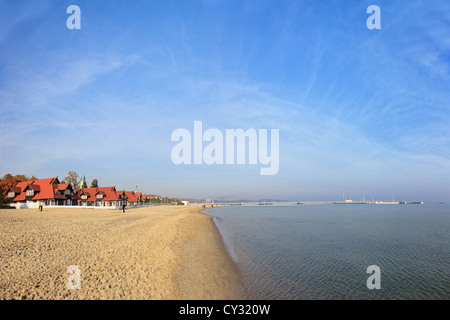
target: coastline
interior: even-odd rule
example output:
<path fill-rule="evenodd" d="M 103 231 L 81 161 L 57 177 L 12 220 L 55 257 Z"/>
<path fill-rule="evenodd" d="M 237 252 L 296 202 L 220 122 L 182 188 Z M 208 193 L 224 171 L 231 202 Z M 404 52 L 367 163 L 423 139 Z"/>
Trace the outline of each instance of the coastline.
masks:
<path fill-rule="evenodd" d="M 185 218 L 182 225 L 185 233 L 189 235 L 188 241 L 184 243 L 180 243 L 179 250 L 183 259 L 178 275 L 178 280 L 181 291 L 180 299 L 193 300 L 213 299 L 226 300 L 239 300 L 243 299 L 242 278 L 237 266 L 228 253 L 225 246 L 220 232 L 214 222 L 213 217 L 203 212 L 209 208 L 203 208 L 199 205 L 195 210 L 195 214 Z"/>
<path fill-rule="evenodd" d="M 127 210 L 125 214 L 118 210 L 103 210 L 59 208 L 44 208 L 43 213 L 35 209 L 11 210 L 0 210 L 0 266 L 3 271 L 0 275 L 0 299 L 30 299 L 55 300 L 66 299 L 195 300 L 216 300 L 241 299 L 241 279 L 238 269 L 227 253 L 220 234 L 211 216 L 200 211 L 205 210 L 200 206 L 162 206 Z M 79 266 L 81 288 L 69 290 L 66 283 L 71 274 L 65 273 L 70 265 Z"/>

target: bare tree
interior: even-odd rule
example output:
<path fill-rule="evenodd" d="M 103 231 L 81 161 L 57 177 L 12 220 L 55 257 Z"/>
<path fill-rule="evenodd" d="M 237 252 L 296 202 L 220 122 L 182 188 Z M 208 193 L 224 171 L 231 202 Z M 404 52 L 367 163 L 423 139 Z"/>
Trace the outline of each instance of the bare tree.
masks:
<path fill-rule="evenodd" d="M 71 185 L 74 190 L 78 187 L 81 180 L 81 179 L 78 173 L 74 171 L 69 171 L 68 174 L 68 176 L 64 178 L 64 181 L 67 183 L 71 184 Z"/>

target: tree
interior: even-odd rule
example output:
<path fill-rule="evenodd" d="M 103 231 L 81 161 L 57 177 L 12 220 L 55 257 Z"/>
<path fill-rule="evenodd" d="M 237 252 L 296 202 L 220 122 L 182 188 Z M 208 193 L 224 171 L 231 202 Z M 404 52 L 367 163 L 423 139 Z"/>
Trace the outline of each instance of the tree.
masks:
<path fill-rule="evenodd" d="M 81 179 L 78 173 L 74 171 L 69 171 L 68 174 L 68 176 L 64 178 L 64 181 L 67 183 L 71 184 L 71 185 L 74 190 L 78 187 L 81 180 Z"/>
<path fill-rule="evenodd" d="M 0 190 L 0 208 L 3 207 L 7 206 L 8 202 L 8 199 L 7 201 L 6 196 L 4 192 L 5 192 L 1 187 Z"/>
<path fill-rule="evenodd" d="M 96 188 L 100 187 L 98 185 L 98 181 L 97 179 L 93 179 L 91 183 L 91 188 Z"/>
<path fill-rule="evenodd" d="M 147 201 L 148 199 L 150 203 L 161 203 L 161 199 L 157 197 L 153 197 L 151 198 L 147 198 Z"/>
<path fill-rule="evenodd" d="M 17 175 L 13 177 L 16 181 L 17 182 L 21 182 L 31 180 L 31 179 L 24 175 Z"/>
<path fill-rule="evenodd" d="M 8 203 L 8 199 L 6 199 L 6 194 L 5 194 L 8 190 L 9 188 L 13 187 L 19 182 L 27 181 L 32 180 L 38 180 L 33 175 L 31 179 L 24 175 L 17 175 L 13 176 L 13 175 L 9 173 L 4 175 L 4 176 L 0 181 L 0 206 L 4 206 Z"/>
<path fill-rule="evenodd" d="M 0 179 L 0 207 L 6 206 L 8 201 L 7 201 L 5 192 L 7 191 L 7 190 L 3 184 L 3 180 L 5 179 Z"/>
<path fill-rule="evenodd" d="M 14 175 L 7 173 L 9 174 L 5 174 L 3 178 L 0 181 L 0 188 L 3 188 L 5 192 L 11 187 L 15 186 L 17 184 L 15 183 L 32 180 L 36 180 L 37 179 L 33 176 L 32 178 L 28 178 L 27 176 L 23 175 L 18 175 L 12 176 Z"/>
<path fill-rule="evenodd" d="M 0 190 L 1 188 L 2 192 L 6 192 L 8 188 L 12 187 L 17 183 L 14 177 L 10 174 L 5 174 L 3 178 L 0 181 Z"/>

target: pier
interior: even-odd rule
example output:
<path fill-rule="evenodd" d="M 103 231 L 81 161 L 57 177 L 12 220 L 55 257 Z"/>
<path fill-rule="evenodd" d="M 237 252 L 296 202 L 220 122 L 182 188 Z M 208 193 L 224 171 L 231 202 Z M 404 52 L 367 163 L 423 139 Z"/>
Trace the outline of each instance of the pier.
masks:
<path fill-rule="evenodd" d="M 263 201 L 257 202 L 224 202 L 206 203 L 203 205 L 221 206 L 225 205 L 230 206 L 282 206 L 305 205 L 313 205 L 336 204 L 346 205 L 361 204 L 388 204 L 392 205 L 411 204 L 423 204 L 423 202 L 417 201 L 413 202 L 397 201 L 358 201 L 344 200 L 342 201 L 300 201 L 294 202 L 296 201 L 290 202 L 267 202 Z"/>

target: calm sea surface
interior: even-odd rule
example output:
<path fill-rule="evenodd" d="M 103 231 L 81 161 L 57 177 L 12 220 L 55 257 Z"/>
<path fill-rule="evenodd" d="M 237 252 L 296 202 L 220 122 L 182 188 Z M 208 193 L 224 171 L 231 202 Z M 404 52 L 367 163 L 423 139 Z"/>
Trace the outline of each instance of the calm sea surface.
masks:
<path fill-rule="evenodd" d="M 216 208 L 204 212 L 212 216 L 221 233 L 230 255 L 236 263 L 242 275 L 247 299 L 450 299 L 450 206 L 446 204 L 441 205 L 332 204 L 326 205 L 270 206 L 241 207 L 237 206 Z M 366 271 L 369 265 L 377 265 L 381 271 L 381 289 L 368 290 L 366 283 L 371 274 Z"/>

